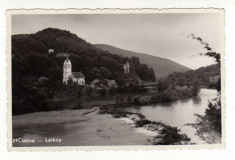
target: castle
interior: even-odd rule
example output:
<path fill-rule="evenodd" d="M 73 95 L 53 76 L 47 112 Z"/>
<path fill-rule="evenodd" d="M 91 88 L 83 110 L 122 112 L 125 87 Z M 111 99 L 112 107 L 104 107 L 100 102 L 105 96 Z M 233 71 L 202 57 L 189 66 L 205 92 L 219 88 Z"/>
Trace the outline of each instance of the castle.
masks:
<path fill-rule="evenodd" d="M 64 62 L 63 69 L 63 82 L 64 84 L 68 84 L 68 80 L 71 79 L 73 82 L 78 84 L 79 85 L 85 85 L 85 76 L 80 72 L 72 72 L 72 64 L 68 57 L 67 58 Z"/>

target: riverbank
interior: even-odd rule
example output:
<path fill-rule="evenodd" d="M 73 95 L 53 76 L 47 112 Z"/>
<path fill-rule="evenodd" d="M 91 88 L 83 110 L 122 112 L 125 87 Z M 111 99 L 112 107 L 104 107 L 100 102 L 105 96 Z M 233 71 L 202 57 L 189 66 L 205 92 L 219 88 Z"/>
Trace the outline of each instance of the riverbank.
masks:
<path fill-rule="evenodd" d="M 74 145 L 94 145 L 86 140 L 86 138 L 94 139 L 94 137 L 85 137 L 79 133 L 81 132 L 88 134 L 101 133 L 100 127 L 104 127 L 102 133 L 106 133 L 104 137 L 110 137 L 109 133 L 112 128 L 116 125 L 116 132 L 121 134 L 117 136 L 115 132 L 111 134 L 114 139 L 123 138 L 130 144 L 160 144 L 164 144 L 162 140 L 164 134 L 163 129 L 166 131 L 165 138 L 176 135 L 175 140 L 177 137 L 186 138 L 186 136 L 182 137 L 183 133 L 187 135 L 192 141 L 185 143 L 179 142 L 172 142 L 175 144 L 196 144 L 215 143 L 215 142 L 206 140 L 199 135 L 195 135 L 196 131 L 193 127 L 185 126 L 185 124 L 195 122 L 196 118 L 193 114 L 204 114 L 209 99 L 217 95 L 215 90 L 207 90 L 205 89 L 200 91 L 201 96 L 175 102 L 171 103 L 160 103 L 157 105 L 151 105 L 120 107 L 115 104 L 111 104 L 115 101 L 110 101 L 108 105 L 105 100 L 101 103 L 95 103 L 102 105 L 96 106 L 92 100 L 92 105 L 81 109 L 70 109 L 59 111 L 52 111 L 31 113 L 22 115 L 13 116 L 13 132 L 15 136 L 20 136 L 23 134 L 29 136 L 41 133 L 41 129 L 48 137 L 48 134 L 53 127 L 52 134 L 60 134 L 53 130 L 58 130 L 66 141 L 66 144 L 71 143 L 68 137 L 72 133 L 76 138 L 78 133 L 80 137 L 84 137 L 83 142 L 82 143 L 74 142 Z M 141 143 L 130 142 L 127 137 L 130 138 L 131 134 L 135 135 L 138 140 L 138 136 L 142 137 Z M 99 143 L 106 145 L 110 144 L 110 141 L 102 140 L 100 138 Z M 60 128 L 64 128 L 66 131 L 60 131 Z M 95 130 L 89 128 L 89 126 L 97 129 Z M 69 132 L 70 128 L 76 128 Z M 186 116 L 181 116 L 183 112 Z M 113 145 L 119 144 L 117 141 Z M 107 129 L 107 133 L 103 131 Z M 168 141 L 166 144 L 172 143 Z M 125 145 L 124 141 L 121 145 Z M 122 134 L 123 131 L 126 137 Z M 148 139 L 143 140 L 144 137 Z M 207 134 L 206 137 L 210 138 Z M 160 134 L 162 137 L 158 137 Z M 177 128 L 171 127 L 176 126 Z M 175 118 L 168 118 L 173 117 Z M 174 134 L 167 134 L 172 133 Z"/>
<path fill-rule="evenodd" d="M 92 108 L 90 109 L 70 110 L 59 111 L 39 112 L 32 113 L 20 115 L 13 116 L 12 119 L 12 127 L 15 128 L 22 128 L 44 126 L 61 124 L 77 122 L 81 121 L 85 121 L 89 119 L 89 117 L 83 115 L 85 115 L 89 113 L 94 112 L 98 110 L 98 108 Z"/>
<path fill-rule="evenodd" d="M 101 107 L 99 113 L 102 114 L 111 114 L 115 118 L 121 119 L 122 118 L 126 118 L 128 122 L 134 124 L 136 128 L 140 128 L 143 129 L 149 133 L 155 134 L 154 138 L 152 142 L 153 145 L 182 145 L 191 144 L 190 142 L 190 138 L 188 138 L 186 134 L 181 134 L 179 129 L 177 127 L 173 127 L 169 125 L 167 125 L 161 122 L 151 121 L 147 119 L 146 118 L 143 114 L 139 113 L 135 113 L 123 111 L 120 111 L 119 108 L 113 107 Z"/>
<path fill-rule="evenodd" d="M 222 140 L 221 139 L 221 133 L 217 132 L 219 131 L 214 130 L 210 122 L 209 122 L 201 116 L 199 115 L 197 116 L 201 117 L 201 123 L 191 123 L 185 124 L 192 127 L 196 129 L 196 135 L 209 144 L 221 144 Z"/>
<path fill-rule="evenodd" d="M 40 102 L 35 101 L 35 104 L 24 104 L 24 101 L 15 103 L 17 101 L 14 101 L 12 115 L 18 115 L 37 112 L 54 111 L 70 110 L 79 109 L 92 108 L 97 106 L 104 106 L 115 105 L 119 107 L 141 106 L 142 105 L 155 104 L 167 102 L 172 102 L 181 99 L 189 98 L 195 96 L 192 92 L 192 88 L 185 87 L 181 88 L 178 88 L 172 89 L 167 89 L 167 90 L 155 93 L 126 93 L 122 94 L 120 93 L 113 95 L 108 94 L 103 96 L 98 96 L 94 97 L 90 96 L 85 96 L 78 97 L 75 91 L 70 93 L 66 92 L 58 91 L 55 95 L 51 100 L 46 100 L 40 103 L 40 107 L 36 104 Z"/>
<path fill-rule="evenodd" d="M 185 144 L 189 144 L 190 139 L 188 139 L 186 135 L 180 134 L 178 129 L 174 127 L 168 126 L 160 122 L 153 122 L 148 120 L 141 114 L 137 113 L 125 112 L 116 110 L 113 105 L 108 107 L 100 108 L 96 107 L 91 109 L 85 109 L 61 111 L 45 112 L 40 112 L 27 114 L 23 115 L 13 116 L 13 137 L 25 137 L 25 135 L 36 138 L 40 132 L 39 139 L 45 135 L 47 136 L 51 133 L 55 134 L 64 141 L 60 145 L 132 145 L 166 145 Z M 55 131 L 61 128 L 68 128 L 73 128 L 71 133 L 67 130 L 65 134 L 60 135 L 60 134 L 64 132 Z M 70 136 L 66 134 L 75 134 L 76 132 L 76 139 L 69 139 Z M 77 128 L 78 126 L 83 128 L 81 131 L 81 129 L 74 131 L 74 127 Z"/>
<path fill-rule="evenodd" d="M 125 118 L 118 119 L 109 114 L 98 114 L 99 110 L 97 106 L 96 108 L 90 109 L 85 109 L 62 111 L 38 113 L 31 114 L 33 113 L 17 116 L 13 116 L 13 138 L 17 138 L 22 137 L 30 139 L 35 139 L 39 143 L 29 144 L 15 143 L 14 146 L 80 146 L 94 146 L 117 145 L 151 145 L 156 134 L 151 134 L 138 130 L 133 123 L 129 123 Z M 45 143 L 43 140 L 51 137 L 57 137 L 62 140 L 61 143 Z M 43 115 L 43 118 L 40 117 Z"/>

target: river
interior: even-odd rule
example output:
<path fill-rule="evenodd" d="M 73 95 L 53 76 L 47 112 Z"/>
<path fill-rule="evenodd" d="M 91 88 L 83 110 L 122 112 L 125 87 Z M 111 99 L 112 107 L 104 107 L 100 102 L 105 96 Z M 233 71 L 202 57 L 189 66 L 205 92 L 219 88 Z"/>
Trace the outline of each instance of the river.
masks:
<path fill-rule="evenodd" d="M 201 89 L 198 95 L 194 97 L 167 103 L 159 103 L 155 105 L 138 106 L 136 107 L 126 108 L 125 111 L 142 113 L 148 120 L 155 121 L 160 121 L 166 124 L 177 127 L 181 130 L 182 133 L 184 133 L 190 137 L 192 142 L 199 144 L 201 144 L 205 143 L 205 142 L 195 135 L 196 131 L 195 129 L 190 126 L 186 126 L 185 124 L 190 123 L 194 123 L 196 120 L 196 116 L 193 114 L 198 114 L 203 115 L 207 107 L 208 103 L 208 101 L 216 97 L 217 95 L 217 90 L 211 89 Z"/>
<path fill-rule="evenodd" d="M 65 146 L 110 145 L 136 145 L 151 144 L 148 140 L 155 136 L 139 130 L 132 125 L 126 125 L 127 123 L 122 120 L 116 119 L 109 115 L 101 115 L 96 112 L 93 112 L 84 116 L 88 119 L 85 121 L 81 121 L 77 122 L 46 126 L 36 127 L 36 126 L 20 128 L 13 128 L 13 137 L 16 138 L 31 139 L 35 139 L 38 143 L 34 144 L 28 143 L 15 143 L 14 146 L 58 146 L 56 145 Z M 204 114 L 206 108 L 209 100 L 216 97 L 218 91 L 210 89 L 201 89 L 198 96 L 169 103 L 161 103 L 154 105 L 141 106 L 135 107 L 131 107 L 122 109 L 126 111 L 142 113 L 148 119 L 152 121 L 161 121 L 166 124 L 177 127 L 184 133 L 190 137 L 192 142 L 197 144 L 201 144 L 206 143 L 199 138 L 199 137 L 195 135 L 195 129 L 190 126 L 185 126 L 185 124 L 195 122 L 196 118 L 194 115 L 195 113 L 200 114 Z M 56 142 L 48 143 L 45 142 L 45 138 L 57 138 L 62 139 L 61 143 Z"/>

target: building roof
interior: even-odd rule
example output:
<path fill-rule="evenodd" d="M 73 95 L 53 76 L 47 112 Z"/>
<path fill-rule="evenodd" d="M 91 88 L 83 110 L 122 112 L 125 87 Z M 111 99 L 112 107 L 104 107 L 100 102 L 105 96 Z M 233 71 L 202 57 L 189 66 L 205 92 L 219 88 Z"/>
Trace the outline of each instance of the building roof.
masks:
<path fill-rule="evenodd" d="M 85 76 L 80 72 L 73 72 L 74 79 L 75 78 L 85 78 Z"/>
<path fill-rule="evenodd" d="M 64 64 L 71 64 L 71 61 L 67 58 L 64 62 Z"/>
<path fill-rule="evenodd" d="M 54 53 L 54 49 L 48 49 L 48 53 L 51 54 L 49 53 Z"/>

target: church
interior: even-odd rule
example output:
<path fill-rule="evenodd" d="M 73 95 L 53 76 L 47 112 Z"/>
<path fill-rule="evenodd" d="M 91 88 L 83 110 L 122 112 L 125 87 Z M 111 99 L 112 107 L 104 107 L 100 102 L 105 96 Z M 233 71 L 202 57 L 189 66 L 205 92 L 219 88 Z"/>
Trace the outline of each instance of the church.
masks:
<path fill-rule="evenodd" d="M 68 57 L 67 58 L 64 62 L 63 69 L 63 82 L 64 84 L 68 84 L 68 80 L 71 79 L 72 79 L 73 82 L 78 84 L 79 85 L 85 85 L 85 76 L 80 72 L 72 72 L 72 64 Z"/>

